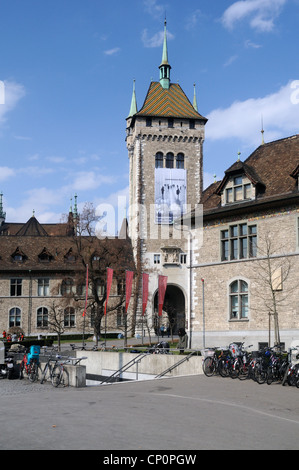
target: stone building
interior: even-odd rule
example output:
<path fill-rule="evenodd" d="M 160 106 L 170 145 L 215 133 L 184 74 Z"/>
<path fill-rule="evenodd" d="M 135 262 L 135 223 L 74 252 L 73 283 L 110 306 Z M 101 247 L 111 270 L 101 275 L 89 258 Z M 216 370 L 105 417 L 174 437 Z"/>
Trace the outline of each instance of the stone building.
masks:
<path fill-rule="evenodd" d="M 223 179 L 203 191 L 203 147 L 206 119 L 198 111 L 195 91 L 192 105 L 179 85 L 170 82 L 171 67 L 168 60 L 166 21 L 159 82 L 152 81 L 142 107 L 138 111 L 134 84 L 130 111 L 127 121 L 127 143 L 130 165 L 130 207 L 129 230 L 138 274 L 145 271 L 150 274 L 149 300 L 147 310 L 147 321 L 153 327 L 157 318 L 158 275 L 167 276 L 167 286 L 161 323 L 172 322 L 175 332 L 181 325 L 186 327 L 191 347 L 226 345 L 232 341 L 244 341 L 255 346 L 282 341 L 287 348 L 295 341 L 299 345 L 299 193 L 298 189 L 299 161 L 299 135 L 259 146 L 244 162 L 239 160 L 226 171 Z M 139 279 L 138 315 L 141 316 L 141 279 Z"/>
<path fill-rule="evenodd" d="M 299 345 L 299 134 L 288 138 L 260 145 L 244 162 L 238 160 L 226 171 L 222 181 L 214 183 L 203 192 L 202 200 L 203 208 L 203 230 L 192 230 L 195 242 L 200 236 L 202 243 L 195 251 L 192 269 L 192 288 L 194 295 L 194 309 L 192 313 L 192 343 L 194 347 L 225 345 L 232 341 L 244 341 L 257 347 L 263 344 L 283 343 L 287 347 Z"/>
<path fill-rule="evenodd" d="M 102 319 L 101 331 L 105 328 L 103 317 L 99 309 L 103 307 L 103 300 L 106 293 L 107 266 L 113 269 L 113 280 L 107 310 L 106 330 L 118 330 L 123 324 L 124 282 L 126 269 L 134 270 L 130 241 L 126 238 L 104 239 L 88 236 L 81 236 L 76 233 L 76 223 L 77 213 L 70 212 L 66 223 L 52 224 L 40 224 L 34 215 L 24 224 L 6 222 L 1 199 L 0 204 L 1 219 L 0 234 L 0 330 L 10 331 L 19 330 L 27 336 L 46 335 L 53 333 L 73 334 L 80 333 L 93 334 L 95 323 L 100 315 Z M 86 277 L 88 280 L 89 288 L 86 296 Z"/>
<path fill-rule="evenodd" d="M 174 220 L 196 207 L 199 202 L 203 184 L 203 173 L 202 169 L 203 155 L 204 130 L 207 119 L 198 112 L 195 91 L 192 105 L 179 84 L 171 84 L 170 75 L 171 67 L 168 60 L 167 34 L 165 21 L 163 52 L 160 68 L 160 80 L 151 82 L 142 107 L 138 111 L 134 84 L 130 111 L 127 121 L 127 145 L 130 164 L 130 202 L 129 233 L 132 243 L 135 259 L 137 274 L 143 272 L 149 273 L 149 297 L 147 311 L 147 325 L 156 329 L 158 320 L 166 327 L 170 325 L 174 332 L 187 325 L 190 314 L 188 272 L 188 234 L 175 229 Z M 158 275 L 167 276 L 167 288 L 165 296 L 163 319 L 157 319 L 158 303 Z M 137 328 L 141 321 L 141 294 L 138 303 Z"/>

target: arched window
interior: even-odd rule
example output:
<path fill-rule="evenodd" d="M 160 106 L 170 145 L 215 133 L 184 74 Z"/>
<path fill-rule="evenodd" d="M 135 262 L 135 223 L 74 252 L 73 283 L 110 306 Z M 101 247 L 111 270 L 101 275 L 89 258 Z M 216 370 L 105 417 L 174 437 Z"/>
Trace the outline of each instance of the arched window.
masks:
<path fill-rule="evenodd" d="M 14 307 L 10 309 L 9 314 L 9 327 L 20 326 L 21 326 L 21 309 L 17 307 Z"/>
<path fill-rule="evenodd" d="M 163 168 L 163 153 L 161 152 L 157 152 L 155 158 L 155 168 Z"/>
<path fill-rule="evenodd" d="M 179 169 L 184 169 L 184 154 L 182 153 L 178 153 L 177 157 L 176 158 L 176 168 Z"/>
<path fill-rule="evenodd" d="M 39 328 L 48 327 L 48 309 L 45 307 L 39 307 L 37 311 L 37 327 Z"/>
<path fill-rule="evenodd" d="M 67 327 L 74 327 L 75 325 L 75 309 L 72 307 L 67 307 L 64 311 L 64 326 Z"/>
<path fill-rule="evenodd" d="M 248 318 L 248 285 L 245 281 L 241 280 L 236 280 L 230 284 L 230 319 L 235 319 L 239 320 Z"/>
<path fill-rule="evenodd" d="M 169 153 L 171 152 L 167 153 L 166 158 L 166 168 L 168 168 L 172 169 L 174 166 L 174 157 L 173 153 Z"/>

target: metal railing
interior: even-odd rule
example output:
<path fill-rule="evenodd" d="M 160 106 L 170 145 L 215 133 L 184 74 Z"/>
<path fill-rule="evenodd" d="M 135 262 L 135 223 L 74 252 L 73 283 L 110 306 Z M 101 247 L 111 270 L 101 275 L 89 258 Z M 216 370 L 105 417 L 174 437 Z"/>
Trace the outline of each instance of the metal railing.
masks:
<path fill-rule="evenodd" d="M 112 380 L 118 378 L 121 374 L 134 365 L 137 364 L 136 376 L 136 380 L 138 380 L 138 363 L 145 357 L 149 355 L 145 353 L 141 353 L 126 364 L 123 366 L 118 370 L 108 377 L 104 379 L 101 383 L 101 384 L 108 383 Z"/>

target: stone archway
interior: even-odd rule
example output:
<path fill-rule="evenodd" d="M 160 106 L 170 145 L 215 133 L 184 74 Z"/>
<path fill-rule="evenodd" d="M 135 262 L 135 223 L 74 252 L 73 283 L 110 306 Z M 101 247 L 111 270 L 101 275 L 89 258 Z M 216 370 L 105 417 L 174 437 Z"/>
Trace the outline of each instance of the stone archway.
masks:
<path fill-rule="evenodd" d="M 185 296 L 181 288 L 175 285 L 167 285 L 164 302 L 163 309 L 163 313 L 162 322 L 166 317 L 169 323 L 173 334 L 177 334 L 179 328 L 185 328 L 186 319 L 185 306 Z M 154 298 L 154 311 L 157 312 L 158 310 L 158 291 L 157 291 Z"/>

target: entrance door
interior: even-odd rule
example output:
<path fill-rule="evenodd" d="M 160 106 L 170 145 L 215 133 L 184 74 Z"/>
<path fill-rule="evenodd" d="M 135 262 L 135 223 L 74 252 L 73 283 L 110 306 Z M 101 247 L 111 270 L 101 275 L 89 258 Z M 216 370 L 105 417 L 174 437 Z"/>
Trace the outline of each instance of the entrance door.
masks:
<path fill-rule="evenodd" d="M 179 328 L 185 328 L 185 297 L 183 291 L 178 287 L 174 285 L 167 285 L 164 302 L 163 309 L 163 316 L 161 320 L 162 324 L 166 322 L 168 327 L 169 325 L 172 330 L 172 334 L 177 334 Z M 156 292 L 154 300 L 154 311 L 158 313 L 158 292 Z"/>

